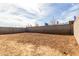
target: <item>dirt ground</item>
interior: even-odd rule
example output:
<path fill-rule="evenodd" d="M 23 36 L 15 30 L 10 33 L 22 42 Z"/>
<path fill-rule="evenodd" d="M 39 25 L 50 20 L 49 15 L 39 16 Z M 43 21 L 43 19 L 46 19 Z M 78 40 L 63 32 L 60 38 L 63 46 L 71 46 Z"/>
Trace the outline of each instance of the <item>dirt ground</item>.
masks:
<path fill-rule="evenodd" d="M 34 56 L 79 56 L 79 46 L 78 46 L 76 41 L 73 35 L 61 35 L 47 34 L 33 33 L 19 33 L 15 34 L 10 34 L 0 35 L 0 55 L 3 56 L 31 56 L 29 55 Z"/>

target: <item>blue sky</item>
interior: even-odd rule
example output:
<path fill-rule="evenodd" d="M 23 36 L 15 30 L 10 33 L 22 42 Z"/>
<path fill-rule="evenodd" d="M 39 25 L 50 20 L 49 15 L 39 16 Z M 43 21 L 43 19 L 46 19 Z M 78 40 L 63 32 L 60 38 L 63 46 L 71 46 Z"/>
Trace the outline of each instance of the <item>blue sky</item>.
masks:
<path fill-rule="evenodd" d="M 70 21 L 68 20 L 73 20 L 74 18 L 72 17 L 77 16 L 79 16 L 79 4 L 78 3 L 74 4 L 76 3 L 38 3 L 34 4 L 36 3 L 32 4 L 28 3 L 29 4 L 22 4 L 25 2 L 21 3 L 16 3 L 18 4 L 12 3 L 0 3 L 0 26 L 16 27 L 25 27 L 29 25 L 30 24 L 34 26 L 37 22 L 39 25 L 44 25 L 45 21 L 46 22 L 50 24 L 50 22 L 55 20 L 56 22 L 56 20 L 60 22 L 60 23 L 64 23 Z"/>
<path fill-rule="evenodd" d="M 73 20 L 74 18 L 72 17 L 77 16 L 79 15 L 78 11 L 79 13 L 79 4 L 69 3 L 46 3 L 48 4 L 44 4 L 42 7 L 42 11 L 44 11 L 46 15 L 46 16 L 40 19 L 41 22 L 48 22 L 52 20 L 59 20 L 59 22 L 63 23 L 69 21 L 69 20 Z"/>

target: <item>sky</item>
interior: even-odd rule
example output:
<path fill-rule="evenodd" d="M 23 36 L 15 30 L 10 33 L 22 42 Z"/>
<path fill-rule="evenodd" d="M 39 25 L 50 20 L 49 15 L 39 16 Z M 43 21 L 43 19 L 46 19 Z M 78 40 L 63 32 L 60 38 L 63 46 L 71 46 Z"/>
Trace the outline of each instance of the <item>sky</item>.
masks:
<path fill-rule="evenodd" d="M 79 16 L 79 4 L 75 3 L 77 4 L 71 3 L 46 3 L 48 4 L 44 4 L 42 8 L 42 12 L 45 12 L 42 14 L 46 14 L 44 16 L 46 17 L 41 18 L 41 21 L 48 22 L 48 23 L 55 20 L 55 21 L 59 21 L 60 23 L 64 23 L 70 21 L 70 20 L 74 20 L 74 16 Z"/>
<path fill-rule="evenodd" d="M 64 23 L 69 21 L 70 20 L 74 20 L 74 16 L 79 16 L 79 4 L 77 3 L 31 3 L 33 2 L 26 3 L 25 0 L 15 0 L 11 1 L 13 0 L 7 0 L 9 1 L 5 0 L 6 1 L 2 0 L 0 3 L 0 26 L 2 26 L 6 27 L 4 26 L 9 27 L 24 27 L 29 26 L 30 23 L 32 26 L 35 26 L 36 22 L 37 23 L 41 26 L 43 26 L 45 22 L 50 24 L 52 20 L 53 21 L 59 21 L 60 23 Z"/>

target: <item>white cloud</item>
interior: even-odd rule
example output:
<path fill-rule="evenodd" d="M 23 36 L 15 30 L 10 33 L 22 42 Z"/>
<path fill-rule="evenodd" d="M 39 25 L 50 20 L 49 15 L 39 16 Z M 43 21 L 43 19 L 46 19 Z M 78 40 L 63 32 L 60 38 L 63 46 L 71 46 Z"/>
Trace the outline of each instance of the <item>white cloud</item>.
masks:
<path fill-rule="evenodd" d="M 36 17 L 36 16 L 31 15 L 32 14 L 27 11 L 27 12 L 24 10 L 23 9 L 21 10 L 21 8 L 19 9 L 19 7 L 17 7 L 14 5 L 13 4 L 5 4 L 5 3 L 4 4 L 0 4 L 0 25 L 9 26 L 11 27 L 11 26 L 13 27 L 16 26 L 16 27 L 26 27 L 26 25 L 30 24 L 34 26 L 34 24 L 36 20 L 35 20 L 35 18 L 33 19 L 33 17 Z M 5 25 L 6 23 L 7 25 Z M 30 16 L 30 17 L 29 16 Z M 28 18 L 29 17 L 29 18 Z"/>
<path fill-rule="evenodd" d="M 40 11 L 39 8 L 40 8 L 40 4 L 38 2 L 34 2 L 34 1 L 26 1 L 26 0 L 0 0 L 0 23 L 2 21 L 1 25 L 3 23 L 4 24 L 5 23 L 15 24 L 16 23 L 17 25 L 20 26 L 20 23 L 23 26 L 27 25 L 29 23 L 29 24 L 32 24 L 34 26 L 35 24 L 34 24 L 41 15 L 40 15 Z M 20 11 L 17 10 L 18 8 L 19 7 L 23 9 L 26 10 L 23 12 L 23 10 L 20 10 Z M 13 15 L 15 13 L 16 15 Z M 1 20 L 2 18 L 3 20 Z M 12 17 L 14 17 L 12 18 Z M 4 19 L 4 18 L 6 18 Z M 5 19 L 7 19 L 5 20 Z M 9 26 L 11 26 L 9 25 Z M 11 5 L 10 4 L 11 4 Z M 12 5 L 13 4 L 13 5 Z M 26 12 L 25 12 L 26 11 Z M 2 15 L 3 15 L 3 16 Z M 33 16 L 34 15 L 34 16 Z M 9 17 L 8 17 L 9 16 Z M 16 19 L 15 19 L 16 18 Z M 19 24 L 19 25 L 18 24 Z M 7 26 L 7 25 L 6 26 Z"/>

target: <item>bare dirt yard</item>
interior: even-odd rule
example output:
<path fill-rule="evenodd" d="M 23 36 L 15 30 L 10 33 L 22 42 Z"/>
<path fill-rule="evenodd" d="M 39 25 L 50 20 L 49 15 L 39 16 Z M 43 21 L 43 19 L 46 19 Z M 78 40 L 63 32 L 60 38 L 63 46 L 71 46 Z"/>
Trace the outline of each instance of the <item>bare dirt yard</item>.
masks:
<path fill-rule="evenodd" d="M 79 57 L 79 46 L 78 46 L 76 41 L 73 35 L 61 35 L 47 34 L 33 33 L 19 33 L 15 34 L 10 34 L 0 35 L 0 55 L 3 56 L 30 56 L 28 55 L 37 56 L 74 56 L 72 55 L 77 56 L 78 55 Z"/>

